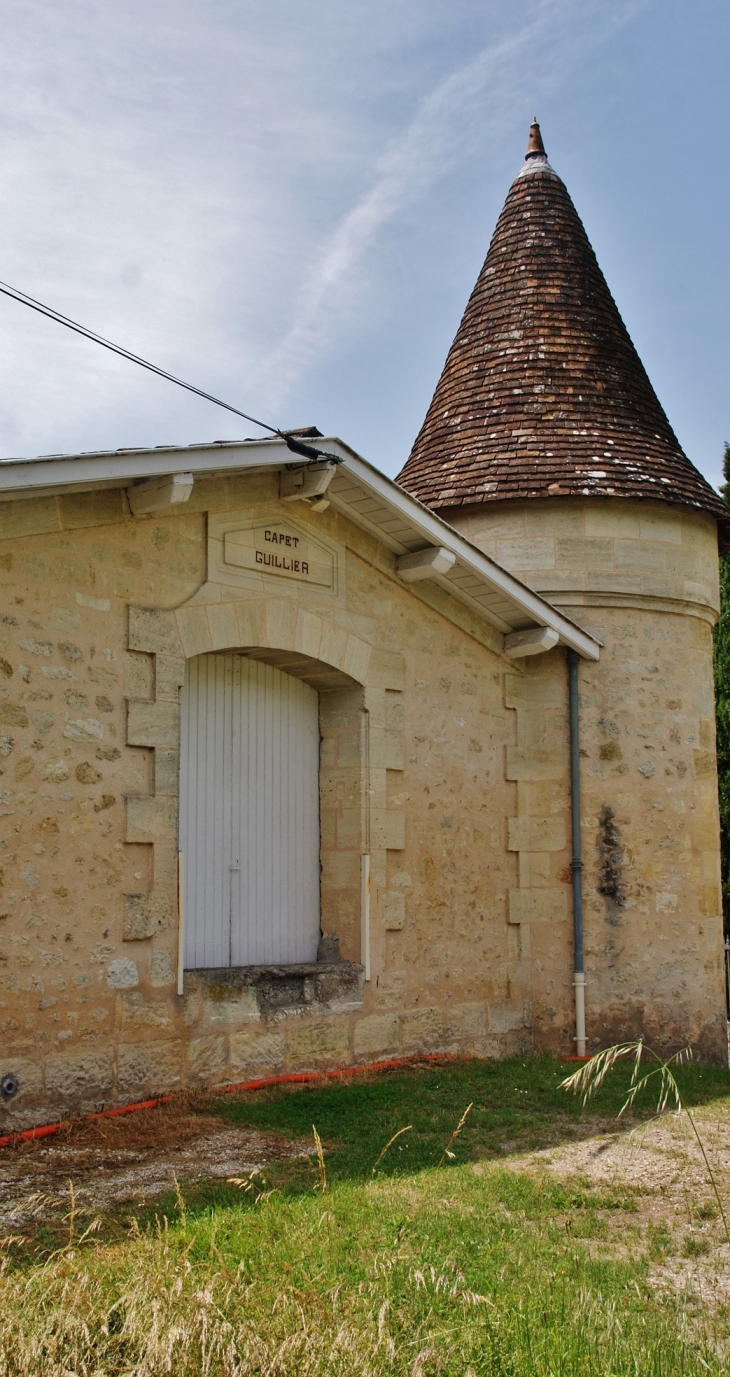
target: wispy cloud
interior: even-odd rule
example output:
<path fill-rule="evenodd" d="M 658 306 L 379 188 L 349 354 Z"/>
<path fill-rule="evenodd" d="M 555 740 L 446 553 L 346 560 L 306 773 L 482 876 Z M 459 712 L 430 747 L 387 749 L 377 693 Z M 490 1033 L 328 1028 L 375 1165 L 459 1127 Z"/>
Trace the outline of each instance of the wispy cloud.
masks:
<path fill-rule="evenodd" d="M 643 10 L 651 0 L 629 0 L 607 7 L 602 0 L 545 0 L 515 16 L 513 29 L 439 80 L 423 98 L 409 123 L 377 161 L 372 185 L 340 219 L 315 250 L 292 311 L 294 322 L 254 372 L 251 380 L 262 405 L 280 409 L 302 373 L 324 352 L 333 347 L 350 318 L 360 294 L 364 256 L 386 224 L 475 154 L 495 145 L 514 124 L 515 112 L 555 90 L 587 55 Z"/>
<path fill-rule="evenodd" d="M 275 423 L 331 426 L 395 472 L 418 427 L 489 226 L 479 218 L 493 215 L 533 112 L 543 113 L 552 153 L 557 125 L 572 165 L 564 167 L 661 396 L 676 398 L 671 416 L 695 458 L 718 454 L 726 431 L 727 307 L 717 267 L 716 228 L 727 220 L 726 192 L 706 130 L 722 125 L 722 64 L 730 23 L 725 6 L 663 6 L 657 0 L 348 0 L 124 0 L 4 0 L 0 72 L 0 276 L 175 372 Z M 8 302 L 0 308 L 0 456 L 191 440 L 251 433 L 248 427 Z M 675 124 L 671 178 L 664 159 L 645 159 L 658 119 Z M 592 148 L 601 149 L 601 172 L 591 166 Z"/>

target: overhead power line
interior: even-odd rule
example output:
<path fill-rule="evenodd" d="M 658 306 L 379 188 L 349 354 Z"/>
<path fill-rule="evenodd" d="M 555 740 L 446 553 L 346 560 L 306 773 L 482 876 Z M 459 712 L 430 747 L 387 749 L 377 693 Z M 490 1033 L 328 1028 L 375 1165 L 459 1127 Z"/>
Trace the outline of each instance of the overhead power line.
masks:
<path fill-rule="evenodd" d="M 110 341 L 88 328 L 4 282 L 0 282 L 1 293 L 75 332 L 121 357 L 242 418 L 282 439 L 293 453 L 309 459 L 326 458 L 339 463 L 339 457 L 325 452 L 314 446 L 308 445 L 278 428 L 261 421 L 207 392 L 179 378 L 140 356 Z"/>

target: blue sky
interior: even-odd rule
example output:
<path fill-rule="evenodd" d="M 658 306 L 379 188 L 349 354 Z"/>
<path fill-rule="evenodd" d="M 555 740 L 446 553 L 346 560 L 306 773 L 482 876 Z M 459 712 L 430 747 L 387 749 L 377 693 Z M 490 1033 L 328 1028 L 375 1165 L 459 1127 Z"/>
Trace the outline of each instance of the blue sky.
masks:
<path fill-rule="evenodd" d="M 719 482 L 723 440 L 730 439 L 730 290 L 727 74 L 730 63 L 730 5 L 718 0 L 388 0 L 51 0 L 4 0 L 0 85 L 0 277 L 227 400 L 284 427 L 313 423 L 341 437 L 391 475 L 401 467 L 418 430 L 511 181 L 521 164 L 530 119 L 537 112 L 552 163 L 566 181 L 647 370 L 689 456 L 714 483 Z M 257 431 L 100 350 L 0 297 L 0 454 L 4 456 L 235 438 Z"/>

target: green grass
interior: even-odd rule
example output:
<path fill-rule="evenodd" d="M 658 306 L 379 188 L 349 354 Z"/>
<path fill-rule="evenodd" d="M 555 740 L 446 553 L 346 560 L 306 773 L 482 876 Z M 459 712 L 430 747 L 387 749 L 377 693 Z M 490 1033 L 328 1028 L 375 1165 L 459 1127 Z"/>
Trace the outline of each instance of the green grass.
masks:
<path fill-rule="evenodd" d="M 471 1161 L 549 1146 L 594 1132 L 597 1115 L 618 1131 L 637 1119 L 615 1122 L 629 1084 L 631 1067 L 621 1062 L 584 1112 L 580 1099 L 560 1089 L 560 1084 L 576 1065 L 543 1058 L 498 1061 L 465 1060 L 375 1076 L 368 1080 L 330 1081 L 293 1089 L 273 1089 L 214 1101 L 213 1110 L 229 1121 L 311 1140 L 314 1125 L 327 1147 L 327 1170 L 330 1180 L 367 1180 L 382 1148 L 404 1126 L 412 1123 L 412 1131 L 398 1139 L 379 1166 L 379 1175 L 410 1173 L 436 1165 L 467 1104 L 474 1104 L 454 1150 L 458 1161 Z M 676 1068 L 683 1101 L 692 1107 L 730 1094 L 730 1073 L 726 1070 L 689 1065 Z M 276 1182 L 286 1181 L 289 1190 L 310 1185 L 312 1167 L 288 1166 Z M 651 1115 L 654 1107 L 650 1101 L 637 1107 L 638 1115 Z"/>
<path fill-rule="evenodd" d="M 687 1315 L 675 1301 L 659 1296 L 647 1283 L 648 1262 L 673 1246 L 670 1233 L 633 1224 L 633 1194 L 626 1186 L 613 1191 L 504 1169 L 504 1144 L 528 1148 L 568 1140 L 587 1129 L 579 1104 L 557 1089 L 568 1068 L 546 1060 L 499 1063 L 465 1062 L 349 1082 L 220 1099 L 215 1108 L 227 1119 L 310 1139 L 314 1123 L 326 1145 L 327 1189 L 315 1164 L 284 1164 L 266 1172 L 269 1193 L 259 1196 L 225 1184 L 185 1187 L 183 1214 L 171 1197 L 127 1225 L 124 1237 L 67 1251 L 40 1265 L 17 1265 L 0 1276 L 0 1374 L 4 1377 L 105 1377 L 112 1374 L 249 1377 L 564 1377 L 718 1377 L 725 1372 L 723 1316 Z M 693 1105 L 729 1095 L 729 1073 L 691 1067 L 682 1070 L 682 1093 Z M 591 1111 L 612 1119 L 623 1100 L 617 1076 Z M 601 1253 L 602 1241 L 619 1218 L 626 1246 L 615 1259 Z M 446 1165 L 436 1165 L 464 1109 L 473 1100 L 474 1107 Z M 394 1143 L 373 1177 L 373 1165 L 388 1139 L 408 1122 L 414 1128 Z"/>

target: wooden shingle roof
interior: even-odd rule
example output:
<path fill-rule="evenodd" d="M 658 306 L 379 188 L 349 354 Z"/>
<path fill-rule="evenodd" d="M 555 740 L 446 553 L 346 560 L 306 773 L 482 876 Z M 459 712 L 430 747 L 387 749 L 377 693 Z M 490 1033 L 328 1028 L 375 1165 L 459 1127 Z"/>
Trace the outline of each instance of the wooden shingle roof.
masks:
<path fill-rule="evenodd" d="M 508 499 L 586 497 L 651 499 L 705 510 L 726 525 L 728 514 L 723 502 L 682 451 L 629 336 L 566 187 L 546 159 L 538 126 L 533 124 L 525 165 L 510 189 L 483 268 L 468 303 L 425 420 L 409 458 L 397 481 L 420 501 L 436 510 Z"/>

